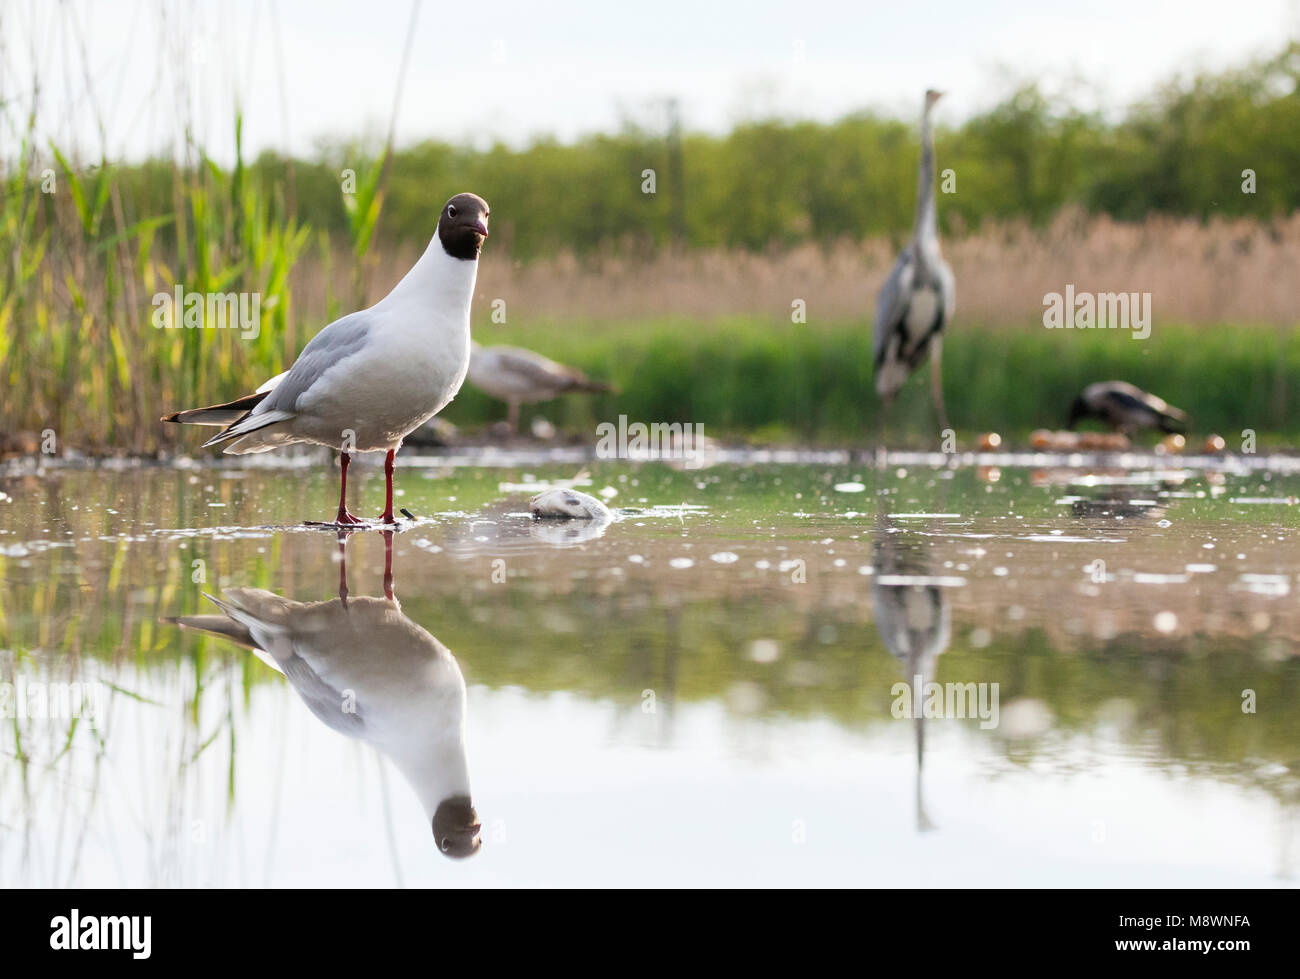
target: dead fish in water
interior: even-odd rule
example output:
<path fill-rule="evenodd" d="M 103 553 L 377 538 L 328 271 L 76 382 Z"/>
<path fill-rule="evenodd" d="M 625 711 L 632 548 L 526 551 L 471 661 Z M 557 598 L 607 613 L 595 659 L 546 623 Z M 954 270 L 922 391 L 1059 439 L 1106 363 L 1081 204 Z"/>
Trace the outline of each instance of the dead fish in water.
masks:
<path fill-rule="evenodd" d="M 551 489 L 533 496 L 529 502 L 529 510 L 535 518 L 546 519 L 582 519 L 606 522 L 612 519 L 611 511 L 598 499 L 588 494 L 571 489 Z"/>

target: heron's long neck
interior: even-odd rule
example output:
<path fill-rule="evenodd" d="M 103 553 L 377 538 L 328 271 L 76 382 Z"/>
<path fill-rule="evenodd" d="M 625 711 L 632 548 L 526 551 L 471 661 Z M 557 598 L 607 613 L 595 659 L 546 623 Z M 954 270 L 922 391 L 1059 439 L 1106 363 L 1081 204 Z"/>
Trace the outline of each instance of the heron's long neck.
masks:
<path fill-rule="evenodd" d="M 921 244 L 937 243 L 938 239 L 935 205 L 935 169 L 933 136 L 930 118 L 931 107 L 927 105 L 923 112 L 921 127 L 921 153 L 918 175 L 917 200 L 913 240 Z"/>
<path fill-rule="evenodd" d="M 475 289 L 478 261 L 452 258 L 445 250 L 436 234 L 418 261 L 380 303 L 375 308 L 394 305 L 412 305 L 436 310 L 454 322 L 468 324 L 471 303 Z"/>

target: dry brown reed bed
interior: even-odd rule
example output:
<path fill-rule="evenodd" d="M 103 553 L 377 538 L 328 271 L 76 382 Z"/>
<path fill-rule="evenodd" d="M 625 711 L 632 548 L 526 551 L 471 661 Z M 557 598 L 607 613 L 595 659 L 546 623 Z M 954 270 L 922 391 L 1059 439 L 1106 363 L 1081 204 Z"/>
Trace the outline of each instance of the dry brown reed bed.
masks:
<path fill-rule="evenodd" d="M 999 327 L 1041 320 L 1044 296 L 1072 282 L 1078 292 L 1150 292 L 1157 322 L 1200 324 L 1241 323 L 1291 325 L 1300 319 L 1300 213 L 1271 222 L 1153 218 L 1136 225 L 1065 211 L 1043 230 L 1016 223 L 988 226 L 965 236 L 947 236 L 944 247 L 958 282 L 957 320 Z M 476 319 L 487 321 L 492 298 L 505 298 L 511 323 L 532 319 L 622 320 L 668 316 L 711 318 L 735 315 L 790 316 L 793 299 L 806 301 L 809 322 L 870 318 L 876 293 L 892 263 L 898 243 L 878 237 L 864 242 L 840 241 L 825 248 L 809 245 L 760 253 L 722 250 L 663 252 L 637 257 L 611 253 L 581 259 L 571 254 L 529 263 L 512 262 L 489 244 L 484 254 Z M 378 298 L 416 259 L 419 248 L 407 246 L 376 248 L 367 279 L 367 298 Z M 324 270 L 316 256 L 308 255 L 299 267 L 295 295 L 307 316 L 323 316 Z M 344 268 L 347 258 L 340 252 L 333 264 Z"/>

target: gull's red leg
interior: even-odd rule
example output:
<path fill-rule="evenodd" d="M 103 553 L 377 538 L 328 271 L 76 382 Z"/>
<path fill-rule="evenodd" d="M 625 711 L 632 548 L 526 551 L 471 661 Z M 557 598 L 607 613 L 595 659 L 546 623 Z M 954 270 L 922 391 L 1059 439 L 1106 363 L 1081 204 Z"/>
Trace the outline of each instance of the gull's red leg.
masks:
<path fill-rule="evenodd" d="M 350 513 L 346 507 L 347 474 L 350 463 L 350 456 L 348 452 L 341 450 L 340 459 L 340 470 L 341 474 L 340 495 L 336 523 L 342 525 L 359 525 L 365 522 Z"/>
<path fill-rule="evenodd" d="M 390 524 L 396 523 L 393 511 L 393 498 L 394 494 L 393 485 L 395 462 L 395 449 L 387 451 L 385 462 L 386 492 L 386 506 L 379 518 L 381 523 Z"/>
<path fill-rule="evenodd" d="M 383 584 L 386 598 L 391 601 L 395 601 L 392 564 L 393 558 L 393 540 L 394 532 L 390 530 L 382 531 L 385 541 L 385 562 Z"/>
<path fill-rule="evenodd" d="M 346 558 L 346 542 L 349 532 L 340 531 L 338 535 L 339 561 L 340 568 L 338 593 L 341 601 L 346 605 L 349 593 L 347 585 Z"/>

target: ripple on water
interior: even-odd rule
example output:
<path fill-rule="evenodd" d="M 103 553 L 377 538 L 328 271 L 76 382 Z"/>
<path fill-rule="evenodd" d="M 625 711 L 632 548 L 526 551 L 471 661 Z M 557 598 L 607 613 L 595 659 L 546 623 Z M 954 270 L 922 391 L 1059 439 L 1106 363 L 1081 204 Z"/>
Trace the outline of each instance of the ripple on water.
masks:
<path fill-rule="evenodd" d="M 959 576 L 914 575 L 902 574 L 887 574 L 875 576 L 877 583 L 883 586 L 923 586 L 946 587 L 963 587 L 967 585 L 967 579 Z"/>
<path fill-rule="evenodd" d="M 1242 573 L 1232 587 L 1234 590 L 1248 592 L 1259 595 L 1271 597 L 1282 597 L 1288 595 L 1291 589 L 1290 576 L 1282 574 L 1252 573 Z"/>

